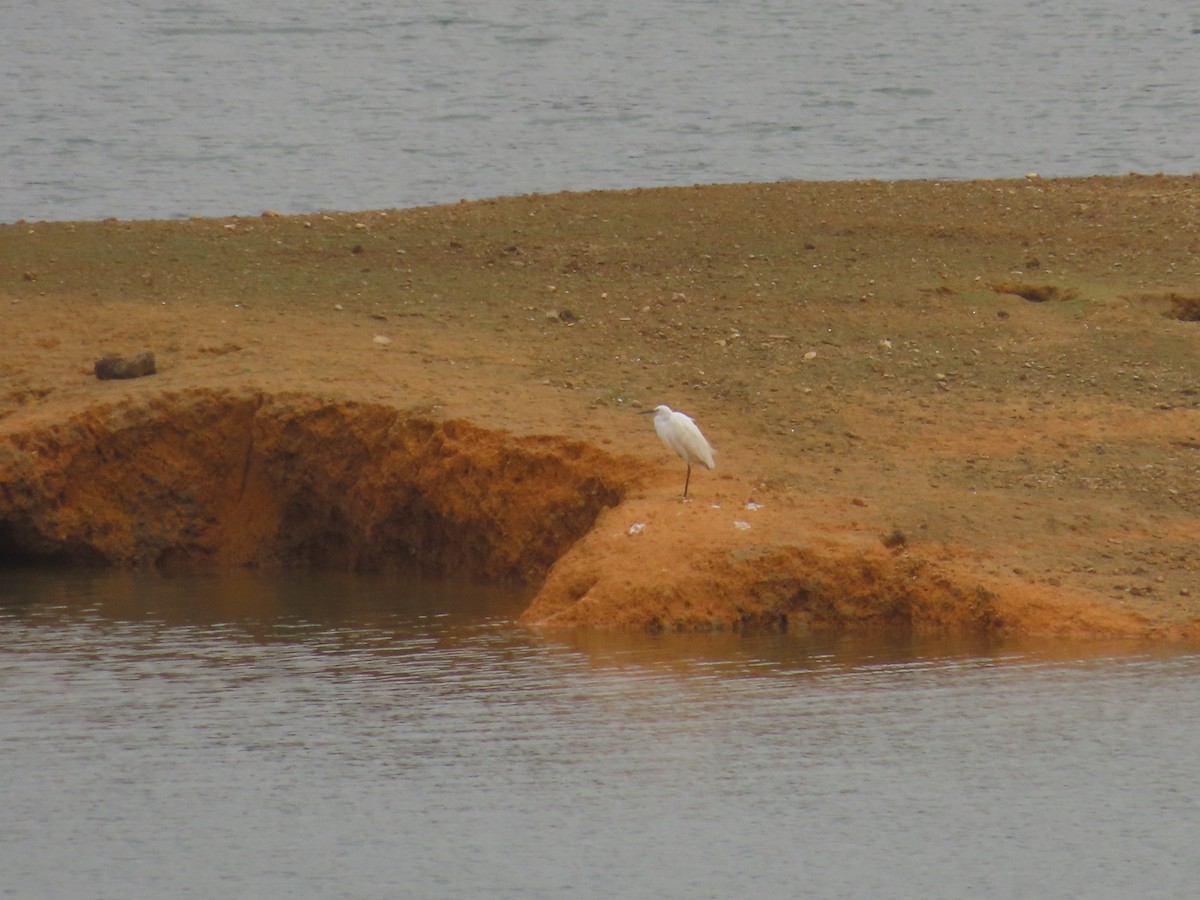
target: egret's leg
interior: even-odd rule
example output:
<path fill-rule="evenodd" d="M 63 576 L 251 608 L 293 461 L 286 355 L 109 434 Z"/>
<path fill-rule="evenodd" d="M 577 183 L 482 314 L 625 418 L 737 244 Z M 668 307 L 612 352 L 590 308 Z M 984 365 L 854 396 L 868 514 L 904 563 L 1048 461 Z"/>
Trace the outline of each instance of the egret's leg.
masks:
<path fill-rule="evenodd" d="M 691 469 L 690 462 L 687 466 L 687 474 L 685 480 L 685 487 L 683 497 L 686 501 L 688 492 L 688 486 L 690 482 L 690 475 Z"/>

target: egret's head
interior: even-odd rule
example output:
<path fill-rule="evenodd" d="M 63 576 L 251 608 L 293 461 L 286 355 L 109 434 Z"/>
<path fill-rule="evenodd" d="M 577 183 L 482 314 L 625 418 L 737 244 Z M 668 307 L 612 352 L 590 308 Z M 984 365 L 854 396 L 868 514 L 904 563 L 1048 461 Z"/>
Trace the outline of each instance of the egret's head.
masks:
<path fill-rule="evenodd" d="M 657 415 L 661 414 L 670 415 L 672 411 L 671 408 L 665 405 L 657 405 L 655 408 L 641 411 L 641 414 Z"/>

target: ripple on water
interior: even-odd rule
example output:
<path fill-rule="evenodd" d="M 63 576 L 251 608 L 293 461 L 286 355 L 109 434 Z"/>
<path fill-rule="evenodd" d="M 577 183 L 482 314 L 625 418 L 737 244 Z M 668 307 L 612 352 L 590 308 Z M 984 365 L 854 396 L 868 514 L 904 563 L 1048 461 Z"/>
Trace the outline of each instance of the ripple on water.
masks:
<path fill-rule="evenodd" d="M 848 4 L 716 3 L 652 0 L 611 4 L 605 15 L 579 14 L 578 4 L 546 4 L 536 16 L 488 16 L 432 5 L 321 2 L 230 12 L 191 2 L 153 7 L 116 0 L 104 11 L 48 32 L 37 4 L 8 4 L 0 34 L 0 58 L 6 59 L 5 190 L 0 196 L 0 220 L 152 218 L 401 207 L 534 192 L 790 179 L 1018 177 L 1034 168 L 1044 176 L 1194 171 L 1195 80 L 1182 61 L 1194 51 L 1196 11 L 1172 0 L 1098 0 L 1083 13 L 1048 14 L 1042 6 L 933 2 L 908 8 L 901 17 L 883 0 Z"/>
<path fill-rule="evenodd" d="M 8 578 L 0 589 L 0 747 L 6 763 L 6 828 L 0 855 L 8 886 L 25 895 L 240 893 L 319 897 L 409 895 L 632 896 L 794 896 L 797 883 L 819 896 L 1076 896 L 1185 895 L 1197 878 L 1198 794 L 1190 759 L 1200 733 L 1196 654 L 1091 644 L 992 645 L 893 638 L 706 635 L 538 634 L 511 625 L 522 598 L 486 600 L 487 615 L 473 615 L 470 591 L 343 576 L 220 581 L 106 574 Z M 266 591 L 271 603 L 245 602 L 245 617 L 229 599 L 239 591 Z"/>

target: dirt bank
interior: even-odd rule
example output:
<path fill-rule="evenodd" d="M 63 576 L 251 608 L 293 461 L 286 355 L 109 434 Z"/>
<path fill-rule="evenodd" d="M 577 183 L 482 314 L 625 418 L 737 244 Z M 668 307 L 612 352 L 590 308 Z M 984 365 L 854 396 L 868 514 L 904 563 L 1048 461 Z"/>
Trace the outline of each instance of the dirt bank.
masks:
<path fill-rule="evenodd" d="M 192 390 L 151 395 L 143 402 L 94 405 L 73 416 L 12 434 L 0 447 L 4 517 L 0 543 L 8 557 L 149 566 L 167 571 L 218 566 L 311 567 L 469 575 L 479 579 L 528 582 L 539 580 L 567 546 L 587 532 L 601 509 L 621 501 L 630 463 L 562 438 L 512 438 L 461 422 L 406 415 L 388 407 L 350 403 L 329 404 L 305 395 L 270 396 L 226 391 Z"/>
<path fill-rule="evenodd" d="M 539 590 L 525 621 L 567 625 L 680 628 L 825 626 L 1200 636 L 1200 399 L 1196 358 L 1200 343 L 1200 178 L 1132 176 L 1112 179 L 752 185 L 525 197 L 421 210 L 177 222 L 22 223 L 0 226 L 0 555 L 147 565 L 323 565 L 451 571 L 527 583 Z M 634 411 L 663 402 L 693 414 L 718 449 L 718 470 L 692 474 L 692 503 L 679 503 L 683 470 Z M 153 350 L 158 374 L 130 381 L 97 381 L 91 369 L 99 356 Z"/>

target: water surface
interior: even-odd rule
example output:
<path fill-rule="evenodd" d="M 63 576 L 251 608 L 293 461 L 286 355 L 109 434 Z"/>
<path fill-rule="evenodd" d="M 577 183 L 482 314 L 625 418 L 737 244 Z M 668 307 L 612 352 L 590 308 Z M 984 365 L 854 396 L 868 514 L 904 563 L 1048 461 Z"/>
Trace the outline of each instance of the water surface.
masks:
<path fill-rule="evenodd" d="M 0 736 L 5 814 L 0 830 L 1 891 L 11 896 L 572 897 L 1183 897 L 1200 877 L 1200 786 L 1194 762 L 1200 735 L 1200 655 L 1124 644 L 1008 644 L 803 636 L 537 634 L 511 624 L 525 598 L 496 590 L 345 576 L 162 578 L 134 573 L 0 571 Z"/>
<path fill-rule="evenodd" d="M 1200 140 L 1200 7 L 1174 0 L 1006 0 L 861 0 L 836 4 L 779 0 L 576 0 L 570 3 L 439 0 L 312 0 L 249 4 L 235 0 L 113 0 L 91 4 L 0 3 L 0 220 L 146 218 L 388 208 L 530 192 L 791 179 L 1015 177 L 1197 171 Z"/>

